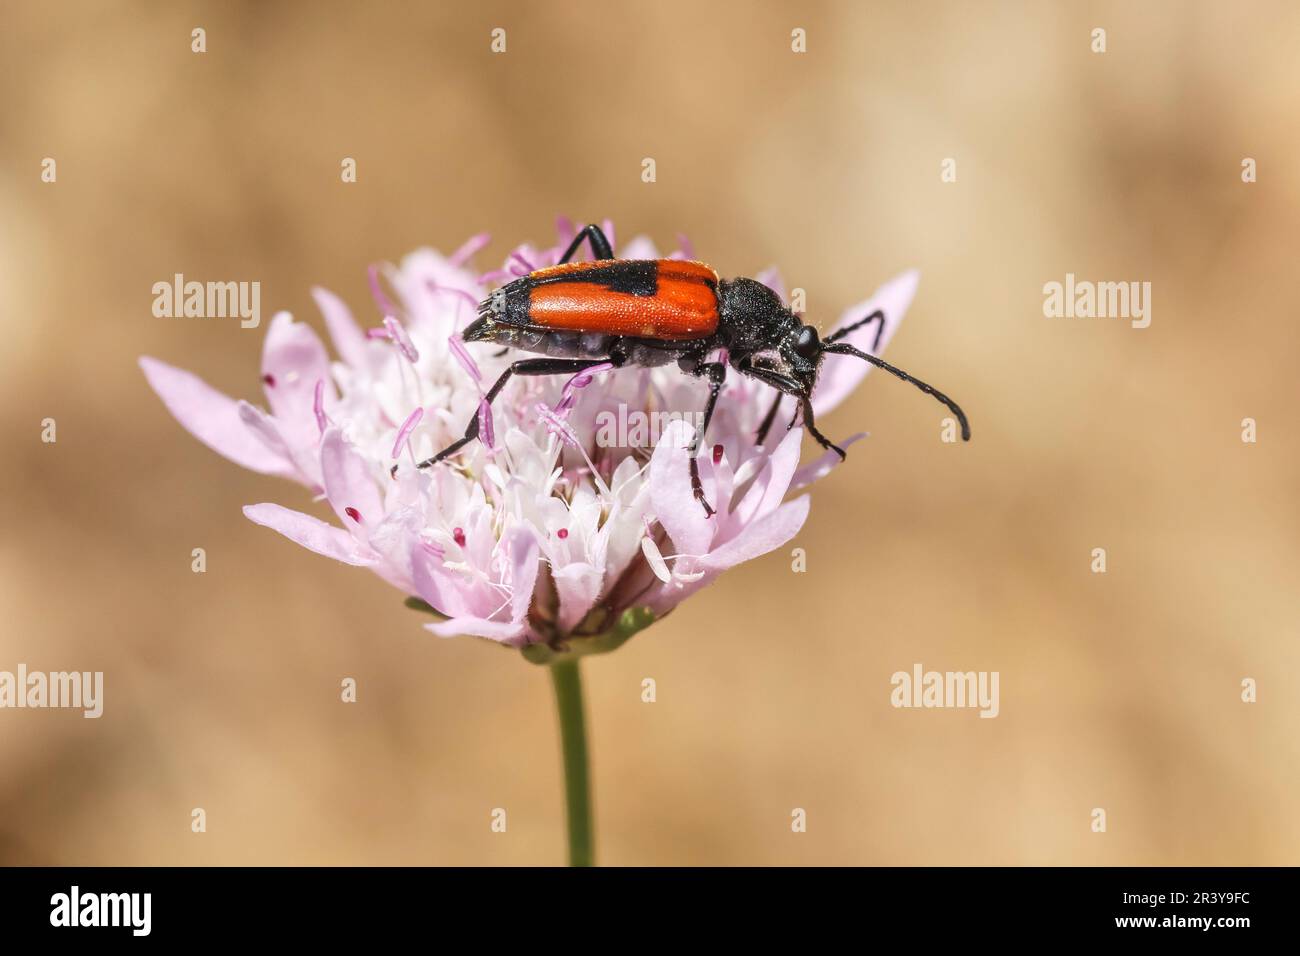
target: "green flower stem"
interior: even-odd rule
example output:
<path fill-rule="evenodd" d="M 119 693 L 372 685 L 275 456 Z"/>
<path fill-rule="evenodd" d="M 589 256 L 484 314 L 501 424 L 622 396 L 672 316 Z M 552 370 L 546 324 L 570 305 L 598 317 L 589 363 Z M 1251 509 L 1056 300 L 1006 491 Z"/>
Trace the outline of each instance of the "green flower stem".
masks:
<path fill-rule="evenodd" d="M 579 662 L 574 656 L 555 661 L 549 667 L 554 688 L 561 735 L 566 795 L 570 866 L 594 866 L 594 845 L 590 775 Z"/>
<path fill-rule="evenodd" d="M 531 663 L 549 668 L 554 688 L 561 735 L 566 794 L 567 822 L 571 866 L 594 866 L 594 851 L 591 788 L 579 662 L 582 656 L 607 653 L 616 649 L 657 619 L 650 607 L 629 607 L 604 632 L 557 638 L 550 642 L 539 641 L 522 647 L 523 657 Z M 443 621 L 448 619 L 421 598 L 409 597 L 405 603 L 411 609 L 430 614 Z"/>

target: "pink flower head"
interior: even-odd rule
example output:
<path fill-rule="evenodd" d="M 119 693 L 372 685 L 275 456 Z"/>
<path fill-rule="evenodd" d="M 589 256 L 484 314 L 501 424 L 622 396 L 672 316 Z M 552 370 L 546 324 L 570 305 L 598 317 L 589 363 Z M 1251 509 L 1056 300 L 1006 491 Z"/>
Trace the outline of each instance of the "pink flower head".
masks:
<path fill-rule="evenodd" d="M 809 495 L 788 496 L 826 474 L 838 460 L 831 452 L 800 468 L 801 428 L 772 428 L 765 448 L 753 443 L 771 391 L 737 375 L 729 376 L 697 462 L 707 498 L 717 512 L 708 517 L 693 496 L 689 476 L 693 417 L 703 408 L 709 385 L 670 366 L 651 369 L 594 367 L 569 378 L 514 377 L 487 408 L 481 383 L 495 381 L 513 358 L 492 348 L 466 349 L 459 336 L 489 289 L 470 265 L 487 236 L 475 236 L 450 256 L 419 250 L 383 272 L 395 300 L 381 284 L 379 267 L 369 269 L 372 295 L 387 317 L 379 337 L 366 335 L 342 300 L 321 288 L 313 291 L 338 357 L 332 364 L 316 332 L 282 312 L 270 322 L 260 370 L 267 409 L 222 395 L 191 374 L 145 356 L 139 361 L 147 379 L 174 417 L 200 441 L 245 468 L 292 479 L 325 499 L 332 521 L 268 502 L 245 507 L 246 517 L 321 555 L 370 569 L 440 619 L 426 627 L 440 636 L 473 635 L 542 654 L 608 649 L 717 579 L 727 569 L 782 547 L 798 533 L 808 515 Z M 845 313 L 841 325 L 883 308 L 882 348 L 895 331 L 916 289 L 917 274 L 910 271 Z M 819 417 L 840 403 L 870 369 L 865 363 L 828 356 L 812 403 Z M 676 415 L 653 443 L 602 441 L 605 415 Z M 555 246 L 515 248 L 490 281 L 508 281 L 520 268 L 554 263 L 574 231 L 563 219 Z M 446 463 L 422 469 L 415 466 L 458 439 L 477 415 L 480 441 L 470 443 Z M 658 257 L 650 240 L 637 237 L 622 251 L 626 257 Z M 847 340 L 870 351 L 876 336 L 872 325 Z M 773 289 L 784 289 L 774 269 L 761 276 Z M 677 256 L 695 255 L 684 240 Z M 793 402 L 780 412 L 789 422 Z"/>

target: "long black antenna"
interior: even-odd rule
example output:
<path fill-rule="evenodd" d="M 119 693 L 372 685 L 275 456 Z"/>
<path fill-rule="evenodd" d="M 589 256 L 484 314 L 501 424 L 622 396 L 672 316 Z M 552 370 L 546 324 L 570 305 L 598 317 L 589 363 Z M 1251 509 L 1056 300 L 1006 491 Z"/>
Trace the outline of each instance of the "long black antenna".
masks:
<path fill-rule="evenodd" d="M 830 353 L 852 355 L 889 372 L 897 377 L 914 385 L 924 392 L 932 396 L 952 411 L 960 422 L 962 438 L 965 442 L 970 440 L 970 428 L 965 414 L 955 402 L 931 386 L 877 357 L 864 352 L 846 343 L 827 344 L 822 350 L 823 353 Z"/>
<path fill-rule="evenodd" d="M 872 348 L 874 352 L 879 350 L 881 340 L 885 327 L 885 315 L 883 310 L 877 309 L 867 316 L 836 330 L 823 340 L 828 344 L 833 343 L 875 320 L 879 322 L 876 330 Z"/>

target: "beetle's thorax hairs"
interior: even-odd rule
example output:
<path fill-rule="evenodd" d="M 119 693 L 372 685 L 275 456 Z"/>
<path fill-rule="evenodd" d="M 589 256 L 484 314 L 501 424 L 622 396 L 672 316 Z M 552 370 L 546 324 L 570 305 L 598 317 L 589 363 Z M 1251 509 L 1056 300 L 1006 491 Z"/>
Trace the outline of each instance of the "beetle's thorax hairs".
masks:
<path fill-rule="evenodd" d="M 746 277 L 720 281 L 719 288 L 720 320 L 718 333 L 722 344 L 735 354 L 752 354 L 762 351 L 779 349 L 785 338 L 802 325 L 800 319 L 787 308 L 776 293 L 761 282 Z"/>

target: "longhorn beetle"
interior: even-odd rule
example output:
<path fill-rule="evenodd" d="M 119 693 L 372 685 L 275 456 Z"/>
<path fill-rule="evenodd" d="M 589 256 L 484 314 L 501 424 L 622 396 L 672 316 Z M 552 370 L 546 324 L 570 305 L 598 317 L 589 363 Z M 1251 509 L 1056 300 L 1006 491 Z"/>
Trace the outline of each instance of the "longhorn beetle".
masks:
<path fill-rule="evenodd" d="M 970 438 L 969 422 L 960 407 L 941 392 L 875 356 L 841 341 L 848 333 L 877 321 L 875 351 L 884 327 L 884 314 L 879 309 L 821 339 L 816 330 L 786 308 L 774 291 L 753 278 L 721 280 L 712 268 L 695 260 L 615 260 L 608 240 L 598 225 L 589 224 L 576 235 L 556 265 L 531 272 L 495 290 L 478 306 L 478 316 L 462 333 L 463 342 L 483 341 L 547 356 L 516 361 L 503 372 L 484 397 L 491 404 L 512 376 L 572 375 L 598 365 L 654 367 L 676 362 L 684 373 L 708 379 L 709 393 L 701 422 L 690 447 L 689 467 L 693 493 L 709 516 L 715 513 L 705 498 L 696 457 L 730 367 L 775 389 L 777 393 L 755 436 L 759 445 L 765 440 L 784 394 L 796 397 L 805 427 L 820 445 L 845 457 L 845 451 L 828 440 L 816 427 L 811 402 L 822 358 L 828 354 L 853 356 L 881 368 L 934 397 L 953 412 L 960 424 L 963 441 Z M 442 461 L 479 436 L 479 417 L 475 414 L 462 437 L 416 467 L 425 468 Z M 569 262 L 584 239 L 589 242 L 595 261 Z M 718 349 L 725 350 L 725 361 L 707 360 Z"/>

